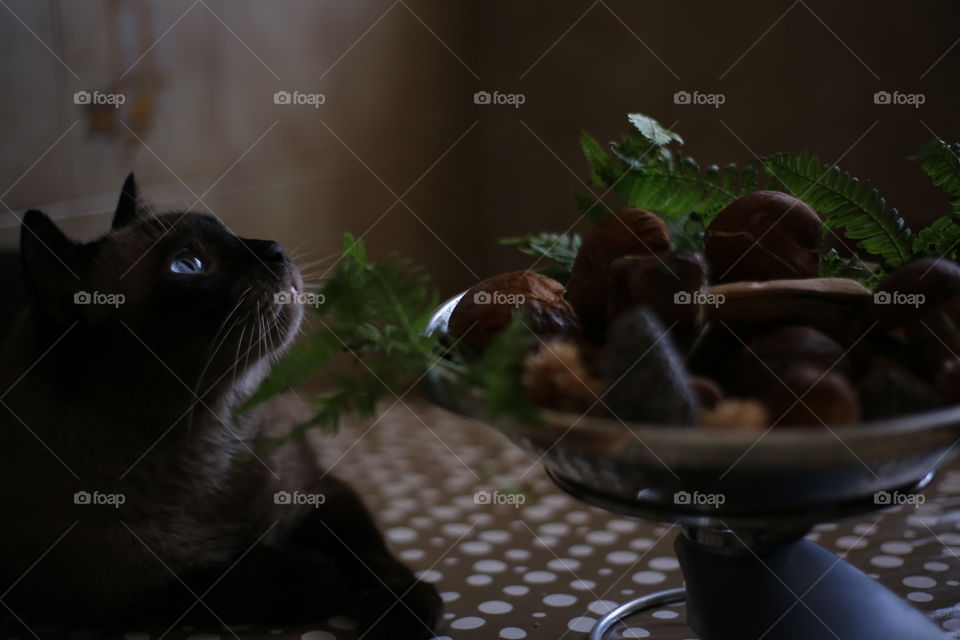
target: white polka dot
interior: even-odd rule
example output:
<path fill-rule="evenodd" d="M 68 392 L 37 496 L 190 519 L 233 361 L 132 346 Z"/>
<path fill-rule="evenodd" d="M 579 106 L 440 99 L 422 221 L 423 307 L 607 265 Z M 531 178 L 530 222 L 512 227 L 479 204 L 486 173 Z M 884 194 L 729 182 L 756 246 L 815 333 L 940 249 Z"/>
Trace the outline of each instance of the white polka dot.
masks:
<path fill-rule="evenodd" d="M 590 516 L 587 512 L 581 511 L 575 511 L 566 514 L 565 519 L 569 522 L 575 524 L 583 524 L 590 521 Z"/>
<path fill-rule="evenodd" d="M 499 634 L 499 638 L 507 640 L 520 640 L 527 637 L 527 633 L 522 629 L 515 627 L 508 627 L 500 630 Z"/>
<path fill-rule="evenodd" d="M 300 636 L 301 640 L 336 640 L 336 637 L 332 634 L 326 631 L 311 631 L 304 633 Z M 191 638 L 195 638 L 197 636 L 191 636 Z"/>
<path fill-rule="evenodd" d="M 350 618 L 343 616 L 337 616 L 328 620 L 328 624 L 335 629 L 346 630 L 352 630 L 358 628 L 357 622 Z"/>
<path fill-rule="evenodd" d="M 123 637 L 126 640 L 149 640 L 150 636 L 148 633 L 140 632 L 133 632 L 129 633 L 125 633 Z"/>
<path fill-rule="evenodd" d="M 596 625 L 596 619 L 589 617 L 576 617 L 568 620 L 568 629 L 578 632 L 588 632 Z"/>
<path fill-rule="evenodd" d="M 460 550 L 466 554 L 475 555 L 482 555 L 490 553 L 492 548 L 490 543 L 482 541 L 470 541 L 460 545 Z"/>
<path fill-rule="evenodd" d="M 658 571 L 641 571 L 636 573 L 632 576 L 632 580 L 637 583 L 647 585 L 658 584 L 666 580 L 666 575 Z"/>
<path fill-rule="evenodd" d="M 513 536 L 510 532 L 503 530 L 487 530 L 479 533 L 479 538 L 485 541 L 496 544 L 501 544 L 506 542 Z"/>
<path fill-rule="evenodd" d="M 634 563 L 639 558 L 639 554 L 633 551 L 622 550 L 618 551 L 614 551 L 606 555 L 606 561 L 615 565 L 628 565 Z"/>
<path fill-rule="evenodd" d="M 591 545 L 578 544 L 572 546 L 568 549 L 568 553 L 575 556 L 584 557 L 589 555 L 593 553 L 594 549 Z"/>
<path fill-rule="evenodd" d="M 884 568 L 895 568 L 903 565 L 904 561 L 901 557 L 885 555 L 878 555 L 871 558 L 870 562 L 872 565 Z"/>
<path fill-rule="evenodd" d="M 502 573 L 507 569 L 507 565 L 501 561 L 497 560 L 489 559 L 487 560 L 481 560 L 473 564 L 473 570 L 481 573 Z"/>
<path fill-rule="evenodd" d="M 906 542 L 896 541 L 889 541 L 881 544 L 880 548 L 885 554 L 904 555 L 911 553 L 914 548 L 912 544 Z"/>
<path fill-rule="evenodd" d="M 866 536 L 871 534 L 875 532 L 876 528 L 876 523 L 857 523 L 853 528 L 853 530 L 856 534 Z"/>
<path fill-rule="evenodd" d="M 546 605 L 554 607 L 566 607 L 575 604 L 577 600 L 576 596 L 568 594 L 551 594 L 544 597 L 541 601 Z"/>
<path fill-rule="evenodd" d="M 507 602 L 496 600 L 492 600 L 481 603 L 478 607 L 478 609 L 481 613 L 496 615 L 508 613 L 513 609 L 513 605 Z"/>
<path fill-rule="evenodd" d="M 679 563 L 677 559 L 673 557 L 658 557 L 653 559 L 648 563 L 650 568 L 665 571 L 669 571 L 679 568 Z"/>
<path fill-rule="evenodd" d="M 843 549 L 858 549 L 866 547 L 868 543 L 867 540 L 859 536 L 841 536 L 836 541 L 837 546 Z"/>
<path fill-rule="evenodd" d="M 931 588 L 937 585 L 937 581 L 927 576 L 910 576 L 903 579 L 902 582 L 905 586 L 921 589 Z"/>
<path fill-rule="evenodd" d="M 597 600 L 592 602 L 588 606 L 588 610 L 592 613 L 603 616 L 609 613 L 619 606 L 616 602 L 608 600 Z"/>
<path fill-rule="evenodd" d="M 949 568 L 948 564 L 940 562 L 928 562 L 923 565 L 926 570 L 934 572 L 940 572 L 945 571 Z"/>
<path fill-rule="evenodd" d="M 462 523 L 448 523 L 450 524 L 445 524 L 441 527 L 441 531 L 446 535 L 455 539 L 465 534 L 472 529 L 470 526 Z"/>
<path fill-rule="evenodd" d="M 534 584 L 543 584 L 555 581 L 557 577 L 555 573 L 547 571 L 532 571 L 524 575 L 524 581 Z"/>
<path fill-rule="evenodd" d="M 570 588 L 581 591 L 590 591 L 596 587 L 596 583 L 591 580 L 584 580 L 578 579 L 570 582 Z"/>
<path fill-rule="evenodd" d="M 522 549 L 511 549 L 505 552 L 505 557 L 511 560 L 525 560 L 529 558 L 531 554 L 530 550 Z"/>
<path fill-rule="evenodd" d="M 604 567 L 604 568 L 599 569 L 597 573 L 604 576 L 610 575 L 613 571 L 613 569 L 608 567 Z"/>
<path fill-rule="evenodd" d="M 650 632 L 645 629 L 641 628 L 634 627 L 624 630 L 622 633 L 622 637 L 627 639 L 646 638 L 650 637 Z"/>
<path fill-rule="evenodd" d="M 457 517 L 462 512 L 457 507 L 449 505 L 440 505 L 429 508 L 429 513 L 436 518 L 447 520 Z"/>
<path fill-rule="evenodd" d="M 442 573 L 435 570 L 427 570 L 425 571 L 417 572 L 416 574 L 418 578 L 425 582 L 429 582 L 431 583 L 440 581 L 443 577 Z"/>
<path fill-rule="evenodd" d="M 425 551 L 420 549 L 405 549 L 399 554 L 402 559 L 409 561 L 414 561 L 422 559 L 425 555 Z"/>
<path fill-rule="evenodd" d="M 613 519 L 607 523 L 607 528 L 620 533 L 629 533 L 635 530 L 638 526 L 636 522 L 624 519 Z"/>
<path fill-rule="evenodd" d="M 911 592 L 907 594 L 907 599 L 914 602 L 929 602 L 933 600 L 933 596 L 931 594 L 924 592 Z"/>
<path fill-rule="evenodd" d="M 674 619 L 679 617 L 679 612 L 671 609 L 665 609 L 656 611 L 652 615 L 652 617 L 660 619 Z"/>
<path fill-rule="evenodd" d="M 549 506 L 534 505 L 523 510 L 524 519 L 535 521 L 540 521 L 548 519 L 553 515 L 554 509 Z"/>
<path fill-rule="evenodd" d="M 474 586 L 484 586 L 488 585 L 493 582 L 492 576 L 485 574 L 474 574 L 467 577 L 466 580 L 467 584 Z"/>
<path fill-rule="evenodd" d="M 567 523 L 552 522 L 541 525 L 538 529 L 538 533 L 555 536 L 560 536 L 568 534 L 571 528 Z"/>
<path fill-rule="evenodd" d="M 531 617 L 537 618 L 541 618 L 546 617 L 546 613 L 542 612 L 534 612 Z"/>
<path fill-rule="evenodd" d="M 547 567 L 552 570 L 561 572 L 564 571 L 574 571 L 579 568 L 581 564 L 579 560 L 568 558 L 554 558 L 547 563 Z"/>
<path fill-rule="evenodd" d="M 534 540 L 535 546 L 541 547 L 550 548 L 556 545 L 558 541 L 558 537 L 547 535 L 543 535 L 541 536 L 537 536 Z"/>
<path fill-rule="evenodd" d="M 951 631 L 956 630 L 960 630 L 960 618 L 957 618 L 945 621 L 942 626 L 946 629 Z"/>
<path fill-rule="evenodd" d="M 530 590 L 529 586 L 523 585 L 510 585 L 503 588 L 502 591 L 508 595 L 515 596 L 522 596 L 527 594 Z"/>
<path fill-rule="evenodd" d="M 484 619 L 476 617 L 465 617 L 456 620 L 450 624 L 451 629 L 464 630 L 476 629 L 482 627 L 485 623 Z"/>
<path fill-rule="evenodd" d="M 634 550 L 645 551 L 653 547 L 656 541 L 648 538 L 637 538 L 630 540 L 629 547 Z"/>
<path fill-rule="evenodd" d="M 585 535 L 585 540 L 592 544 L 610 544 L 617 540 L 617 535 L 615 532 L 603 530 L 591 531 Z"/>
<path fill-rule="evenodd" d="M 453 602 L 457 600 L 461 597 L 461 594 L 457 592 L 446 591 L 439 594 L 443 602 Z"/>
<path fill-rule="evenodd" d="M 960 545 L 960 533 L 947 532 L 938 535 L 939 539 L 943 544 L 948 545 Z"/>

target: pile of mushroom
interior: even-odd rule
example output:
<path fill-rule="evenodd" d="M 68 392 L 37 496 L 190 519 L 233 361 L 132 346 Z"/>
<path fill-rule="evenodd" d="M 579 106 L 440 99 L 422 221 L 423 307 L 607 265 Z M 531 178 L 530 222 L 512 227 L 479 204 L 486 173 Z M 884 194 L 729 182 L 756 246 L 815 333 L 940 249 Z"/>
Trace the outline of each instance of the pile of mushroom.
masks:
<path fill-rule="evenodd" d="M 782 192 L 760 191 L 740 198 L 717 215 L 706 230 L 704 254 L 671 251 L 668 228 L 654 212 L 626 208 L 602 220 L 585 235 L 567 286 L 529 270 L 490 277 L 467 291 L 450 316 L 449 333 L 473 349 L 481 352 L 522 308 L 525 323 L 539 340 L 525 362 L 518 381 L 535 403 L 557 409 L 612 416 L 626 422 L 660 425 L 696 425 L 711 429 L 762 430 L 777 426 L 840 427 L 927 410 L 960 401 L 960 266 L 945 260 L 921 260 L 907 264 L 883 279 L 874 293 L 855 280 L 818 277 L 824 223 L 807 204 Z"/>

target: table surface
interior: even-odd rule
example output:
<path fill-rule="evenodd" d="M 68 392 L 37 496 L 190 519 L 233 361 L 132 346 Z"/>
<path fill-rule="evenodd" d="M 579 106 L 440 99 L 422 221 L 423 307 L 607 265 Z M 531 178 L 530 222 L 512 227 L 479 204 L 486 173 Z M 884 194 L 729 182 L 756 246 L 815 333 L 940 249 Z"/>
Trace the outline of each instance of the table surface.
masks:
<path fill-rule="evenodd" d="M 345 426 L 338 435 L 321 439 L 324 462 L 356 488 L 376 515 L 392 548 L 408 565 L 437 586 L 447 604 L 442 640 L 543 639 L 581 639 L 603 613 L 631 598 L 683 584 L 672 545 L 679 527 L 624 518 L 586 505 L 563 494 L 549 481 L 540 465 L 493 430 L 421 403 L 398 404 L 373 426 L 369 420 Z M 960 639 L 960 463 L 941 470 L 922 505 L 897 508 L 851 521 L 819 525 L 809 537 L 866 572 L 931 616 Z M 262 638 L 316 640 L 354 640 L 360 636 L 349 619 L 335 618 L 308 626 L 260 628 L 243 625 L 218 630 L 183 628 L 165 637 L 195 640 Z M 681 604 L 641 615 L 618 627 L 608 638 L 695 639 L 686 624 Z M 72 640 L 89 640 L 100 635 L 95 629 L 65 633 Z M 156 635 L 131 628 L 126 640 L 148 640 Z"/>

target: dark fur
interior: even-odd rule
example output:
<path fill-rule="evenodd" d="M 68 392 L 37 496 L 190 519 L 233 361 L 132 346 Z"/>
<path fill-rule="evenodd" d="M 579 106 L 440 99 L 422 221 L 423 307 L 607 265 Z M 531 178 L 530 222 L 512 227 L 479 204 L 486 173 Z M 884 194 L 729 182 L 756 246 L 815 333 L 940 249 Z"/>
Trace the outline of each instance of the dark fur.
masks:
<path fill-rule="evenodd" d="M 318 467 L 315 453 L 302 441 L 267 452 L 262 443 L 297 422 L 282 400 L 239 416 L 236 411 L 294 337 L 303 315 L 300 306 L 274 304 L 274 294 L 303 286 L 298 272 L 276 243 L 238 238 L 210 216 L 194 213 L 153 216 L 138 203 L 132 175 L 125 185 L 110 234 L 87 244 L 71 243 L 44 214 L 29 211 L 24 218 L 21 253 L 26 299 L 0 347 L 0 500 L 4 514 L 0 532 L 0 592 L 11 609 L 26 620 L 57 618 L 70 622 L 133 622 L 172 625 L 180 619 L 217 621 L 286 621 L 339 613 L 354 614 L 378 638 L 429 638 L 441 612 L 434 587 L 420 582 L 390 554 L 366 509 L 349 487 Z M 185 247 L 202 256 L 209 269 L 199 277 L 171 273 L 168 266 L 173 256 Z M 275 504 L 274 493 L 281 489 L 325 496 L 321 507 Z M 124 294 L 121 307 L 73 304 L 76 291 Z M 123 506 L 74 504 L 76 491 L 125 495 Z"/>

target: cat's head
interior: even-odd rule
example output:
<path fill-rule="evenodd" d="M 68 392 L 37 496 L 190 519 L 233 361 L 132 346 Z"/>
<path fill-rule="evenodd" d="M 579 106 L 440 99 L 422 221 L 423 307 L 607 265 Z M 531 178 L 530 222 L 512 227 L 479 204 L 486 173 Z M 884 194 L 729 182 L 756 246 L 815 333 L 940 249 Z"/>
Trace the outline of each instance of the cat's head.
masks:
<path fill-rule="evenodd" d="M 303 284 L 299 272 L 278 243 L 237 237 L 212 215 L 190 212 L 155 215 L 138 200 L 136 184 L 131 174 L 123 187 L 110 232 L 89 244 L 73 242 L 46 215 L 34 210 L 24 214 L 21 236 L 22 267 L 34 322 L 43 327 L 48 341 L 69 330 L 72 343 L 91 347 L 88 351 L 128 363 L 152 358 L 200 393 L 248 377 L 253 385 L 294 338 L 304 314 L 298 301 Z"/>

